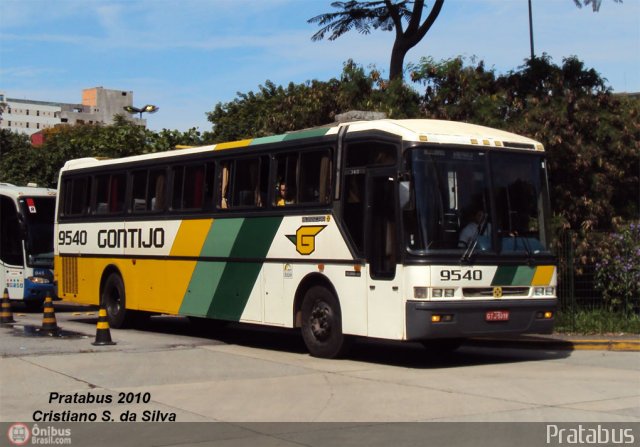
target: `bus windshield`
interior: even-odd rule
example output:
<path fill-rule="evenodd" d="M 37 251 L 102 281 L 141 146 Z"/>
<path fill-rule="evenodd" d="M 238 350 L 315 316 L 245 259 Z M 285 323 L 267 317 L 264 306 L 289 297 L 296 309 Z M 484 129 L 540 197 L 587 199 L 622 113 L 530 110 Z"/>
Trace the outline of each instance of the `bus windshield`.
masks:
<path fill-rule="evenodd" d="M 53 227 L 54 223 L 55 201 L 55 197 L 20 197 L 19 202 L 20 211 L 23 217 L 26 231 L 25 248 L 27 256 L 27 264 L 31 267 L 53 267 Z"/>
<path fill-rule="evenodd" d="M 411 200 L 404 209 L 406 242 L 410 252 L 417 254 L 433 251 L 461 253 L 471 249 L 477 253 L 523 253 L 529 256 L 544 252 L 548 255 L 548 244 L 545 223 L 548 207 L 548 200 L 545 163 L 540 154 L 489 151 L 485 152 L 462 150 L 419 148 L 409 151 L 407 161 L 410 168 L 411 188 Z"/>

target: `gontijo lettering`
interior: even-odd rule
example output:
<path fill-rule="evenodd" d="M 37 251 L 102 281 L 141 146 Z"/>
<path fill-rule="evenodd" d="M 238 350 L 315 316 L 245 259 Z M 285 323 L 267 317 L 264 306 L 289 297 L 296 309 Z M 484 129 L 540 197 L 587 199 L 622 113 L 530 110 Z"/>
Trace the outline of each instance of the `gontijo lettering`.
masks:
<path fill-rule="evenodd" d="M 165 243 L 165 234 L 163 228 L 149 228 L 147 231 L 140 228 L 132 228 L 128 229 L 122 229 L 98 230 L 98 247 L 103 248 L 162 248 Z"/>

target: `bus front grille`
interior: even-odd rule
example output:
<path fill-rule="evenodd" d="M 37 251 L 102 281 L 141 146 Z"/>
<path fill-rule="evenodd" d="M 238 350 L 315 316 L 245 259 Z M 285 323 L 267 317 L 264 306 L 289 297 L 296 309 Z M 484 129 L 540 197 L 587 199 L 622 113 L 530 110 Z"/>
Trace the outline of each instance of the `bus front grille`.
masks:
<path fill-rule="evenodd" d="M 483 287 L 481 288 L 463 288 L 463 297 L 491 297 L 495 296 L 493 287 Z M 529 296 L 530 287 L 501 287 L 501 296 L 521 296 L 525 297 Z"/>
<path fill-rule="evenodd" d="M 78 294 L 78 263 L 76 257 L 62 257 L 62 266 L 63 276 L 62 280 L 63 284 L 63 294 Z"/>

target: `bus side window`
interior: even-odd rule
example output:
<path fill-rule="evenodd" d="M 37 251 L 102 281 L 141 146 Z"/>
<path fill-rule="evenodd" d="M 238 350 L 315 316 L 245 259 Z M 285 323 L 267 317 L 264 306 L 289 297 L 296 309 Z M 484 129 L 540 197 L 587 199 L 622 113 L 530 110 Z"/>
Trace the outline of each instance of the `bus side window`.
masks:
<path fill-rule="evenodd" d="M 172 210 L 193 210 L 202 208 L 204 189 L 204 165 L 188 165 L 184 166 L 177 166 L 173 168 L 173 179 Z"/>
<path fill-rule="evenodd" d="M 185 167 L 184 189 L 183 194 L 183 208 L 188 209 L 201 209 L 202 207 L 204 188 L 204 165 L 198 165 L 196 166 L 189 166 Z"/>
<path fill-rule="evenodd" d="M 143 212 L 147 210 L 146 202 L 147 180 L 147 170 L 142 170 L 132 172 L 132 178 L 131 209 L 133 213 Z"/>
<path fill-rule="evenodd" d="M 215 163 L 207 163 L 205 167 L 204 194 L 203 209 L 208 210 L 214 209 L 215 203 L 214 204 L 215 188 Z"/>
<path fill-rule="evenodd" d="M 319 151 L 303 152 L 300 155 L 300 162 L 298 178 L 299 178 L 299 199 L 300 203 L 320 203 L 324 204 L 328 203 L 330 195 L 329 187 L 330 183 L 330 163 L 329 152 L 326 150 Z"/>
<path fill-rule="evenodd" d="M 182 197 L 184 178 L 184 166 L 177 166 L 172 168 L 172 202 L 171 209 L 176 210 L 182 209 Z"/>
<path fill-rule="evenodd" d="M 91 193 L 91 177 L 82 177 L 78 178 L 68 179 L 64 181 L 64 196 L 63 214 L 66 216 L 75 216 L 82 215 L 89 212 Z"/>
<path fill-rule="evenodd" d="M 95 180 L 95 203 L 94 214 L 107 214 L 109 211 L 108 202 L 109 204 L 109 185 L 110 175 L 98 175 Z"/>
<path fill-rule="evenodd" d="M 232 162 L 228 161 L 224 161 L 219 164 L 219 188 L 217 208 L 220 209 L 228 209 L 230 201 L 230 180 L 231 176 Z"/>
<path fill-rule="evenodd" d="M 273 189 L 275 193 L 272 205 L 277 206 L 286 206 L 295 203 L 297 194 L 298 153 L 283 154 L 285 155 L 276 156 L 275 160 L 276 166 L 276 182 Z"/>
<path fill-rule="evenodd" d="M 110 177 L 109 192 L 109 213 L 114 214 L 123 212 L 125 203 L 126 185 L 126 174 L 115 174 Z"/>
<path fill-rule="evenodd" d="M 330 199 L 330 182 L 331 178 L 330 171 L 331 166 L 330 151 L 326 149 L 319 150 L 305 151 L 286 154 L 276 157 L 276 183 L 274 187 L 276 194 L 273 205 L 284 206 L 291 204 L 327 204 Z M 286 193 L 283 197 L 279 190 L 283 183 L 286 187 Z"/>
<path fill-rule="evenodd" d="M 166 199 L 166 178 L 165 169 L 159 169 L 150 171 L 147 195 L 147 199 L 149 202 L 147 206 L 153 211 L 161 211 L 165 209 Z"/>
<path fill-rule="evenodd" d="M 233 179 L 232 198 L 232 205 L 235 207 L 263 207 L 266 197 L 267 192 L 268 170 L 268 157 L 258 157 L 256 158 L 237 160 L 235 163 L 236 174 Z"/>

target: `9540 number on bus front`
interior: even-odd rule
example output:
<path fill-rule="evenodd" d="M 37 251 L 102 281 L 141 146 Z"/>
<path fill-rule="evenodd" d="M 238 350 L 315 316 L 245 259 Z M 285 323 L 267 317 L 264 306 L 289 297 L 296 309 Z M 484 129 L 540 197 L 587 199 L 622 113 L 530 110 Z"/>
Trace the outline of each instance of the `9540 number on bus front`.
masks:
<path fill-rule="evenodd" d="M 444 269 L 440 270 L 439 277 L 440 281 L 446 282 L 451 281 L 482 281 L 483 277 L 483 273 L 482 270 L 472 269 Z"/>

